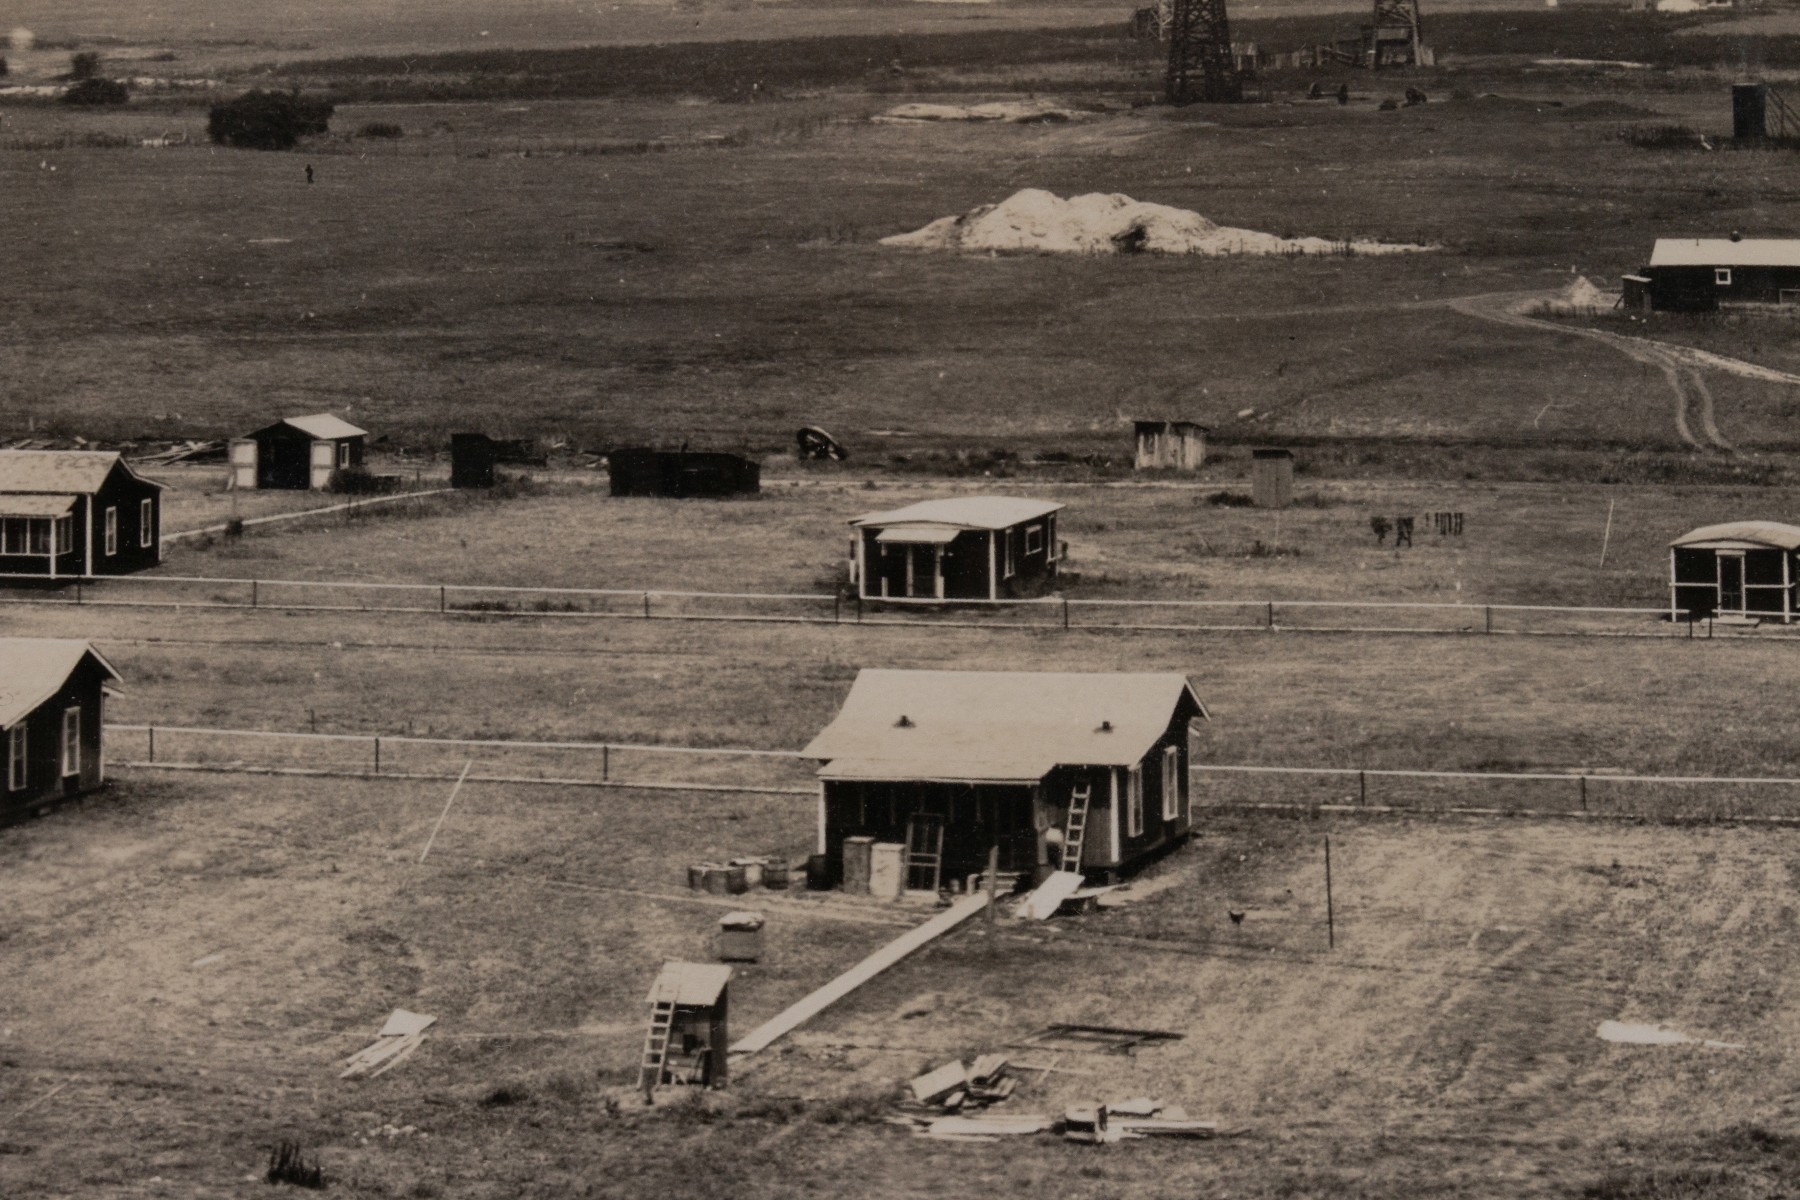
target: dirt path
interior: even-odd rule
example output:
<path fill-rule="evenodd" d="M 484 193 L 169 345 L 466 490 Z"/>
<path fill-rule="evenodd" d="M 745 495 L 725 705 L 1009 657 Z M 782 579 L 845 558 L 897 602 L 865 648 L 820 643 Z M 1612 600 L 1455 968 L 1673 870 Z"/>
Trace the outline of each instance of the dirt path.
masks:
<path fill-rule="evenodd" d="M 1521 309 L 1529 303 L 1554 298 L 1555 293 L 1532 292 L 1528 293 L 1496 293 L 1458 298 L 1446 303 L 1456 311 L 1476 318 L 1543 333 L 1559 333 L 1598 341 L 1637 361 L 1658 369 L 1667 380 L 1675 401 L 1674 417 L 1678 436 L 1691 447 L 1736 453 L 1736 447 L 1723 436 L 1716 423 L 1714 399 L 1699 371 L 1704 368 L 1723 371 L 1737 376 L 1767 382 L 1800 384 L 1800 376 L 1688 347 L 1583 328 L 1558 325 L 1524 316 Z M 1690 421 L 1690 396 L 1704 442 L 1695 437 Z"/>

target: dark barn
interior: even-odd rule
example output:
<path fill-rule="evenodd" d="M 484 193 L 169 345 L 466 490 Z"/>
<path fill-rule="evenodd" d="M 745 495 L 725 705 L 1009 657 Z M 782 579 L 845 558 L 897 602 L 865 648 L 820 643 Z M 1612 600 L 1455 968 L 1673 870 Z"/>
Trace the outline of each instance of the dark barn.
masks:
<path fill-rule="evenodd" d="M 1187 836 L 1191 828 L 1190 766 L 1194 723 L 1208 715 L 1186 677 L 1171 673 L 1096 674 L 862 669 L 837 717 L 803 752 L 825 762 L 821 769 L 818 846 L 832 878 L 841 877 L 844 839 L 863 836 L 938 853 L 942 880 L 960 881 L 985 868 L 990 848 L 998 847 L 1000 870 L 1038 874 L 1062 867 L 1063 848 L 1074 847 L 1074 865 L 1089 874 L 1116 876 Z"/>
<path fill-rule="evenodd" d="M 988 600 L 1039 592 L 1054 579 L 1062 553 L 1056 538 L 1056 514 L 1064 505 L 1016 497 L 978 496 L 920 502 L 895 511 L 866 514 L 850 522 L 856 532 L 851 569 L 861 597 L 868 599 Z"/>
<path fill-rule="evenodd" d="M 1685 238 L 1656 240 L 1649 265 L 1636 274 L 1646 277 L 1650 308 L 1659 311 L 1712 311 L 1724 306 L 1747 304 L 1788 305 L 1800 303 L 1800 239 Z"/>
<path fill-rule="evenodd" d="M 717 498 L 758 492 L 760 488 L 760 464 L 740 456 L 726 453 L 687 451 L 664 451 L 642 448 L 622 448 L 608 452 L 611 495 L 616 496 L 657 496 L 683 498 Z"/>
<path fill-rule="evenodd" d="M 103 726 L 104 697 L 109 685 L 120 681 L 117 672 L 89 643 L 75 639 L 0 638 L 0 784 L 0 821 L 26 816 L 51 802 L 97 788 L 104 781 Z"/>
<path fill-rule="evenodd" d="M 229 451 L 235 487 L 245 490 L 262 489 L 322 490 L 331 487 L 339 472 L 362 468 L 365 461 L 367 432 L 329 413 L 287 418 L 231 441 Z"/>
<path fill-rule="evenodd" d="M 1686 614 L 1744 619 L 1772 619 L 1791 624 L 1800 603 L 1795 591 L 1800 582 L 1800 527 L 1765 521 L 1746 521 L 1701 527 L 1670 543 L 1671 620 L 1686 619 Z"/>
<path fill-rule="evenodd" d="M 157 565 L 161 558 L 160 513 L 162 486 L 137 474 L 118 453 L 93 451 L 0 451 L 0 574 L 71 578 L 124 574 Z"/>

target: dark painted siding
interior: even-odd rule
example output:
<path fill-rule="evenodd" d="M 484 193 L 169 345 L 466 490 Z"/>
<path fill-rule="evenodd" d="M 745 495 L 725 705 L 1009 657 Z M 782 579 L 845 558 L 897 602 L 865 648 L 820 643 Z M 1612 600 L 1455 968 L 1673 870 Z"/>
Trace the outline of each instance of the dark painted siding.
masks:
<path fill-rule="evenodd" d="M 27 771 L 23 789 L 12 789 L 12 739 L 10 731 L 0 735 L 0 795 L 0 817 L 18 816 L 47 801 L 93 789 L 103 782 L 102 735 L 104 673 L 90 657 L 83 662 L 59 691 L 25 718 Z M 81 759 L 79 775 L 66 778 L 62 772 L 62 724 L 64 711 L 72 706 L 81 708 Z"/>
<path fill-rule="evenodd" d="M 155 566 L 160 560 L 160 489 L 134 476 L 122 464 L 115 467 L 95 497 L 91 515 L 93 538 L 93 571 L 95 575 L 123 574 Z M 111 557 L 105 553 L 106 510 L 113 507 L 117 514 L 117 550 Z M 145 500 L 150 504 L 149 536 L 145 539 L 141 513 Z"/>
<path fill-rule="evenodd" d="M 883 842 L 905 843 L 908 820 L 920 812 L 947 818 L 942 875 L 944 880 L 959 879 L 985 867 L 990 846 L 1000 846 L 1002 870 L 1029 870 L 1038 862 L 1038 838 L 1034 823 L 1031 787 L 1014 784 L 978 784 L 913 781 L 825 781 L 826 851 L 835 878 L 841 876 L 843 841 L 850 836 L 869 836 Z"/>
<path fill-rule="evenodd" d="M 1786 267 L 1739 266 L 1726 268 L 1700 267 L 1650 267 L 1643 272 L 1652 279 L 1649 286 L 1652 308 L 1665 311 L 1711 311 L 1723 303 L 1781 303 L 1783 291 L 1800 292 L 1800 268 Z M 1717 282 L 1716 269 L 1729 269 L 1731 282 L 1723 285 Z"/>

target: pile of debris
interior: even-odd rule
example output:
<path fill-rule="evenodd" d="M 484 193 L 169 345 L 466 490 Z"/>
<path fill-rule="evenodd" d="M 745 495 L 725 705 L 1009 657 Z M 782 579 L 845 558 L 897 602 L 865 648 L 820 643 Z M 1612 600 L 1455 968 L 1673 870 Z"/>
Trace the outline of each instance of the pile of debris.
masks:
<path fill-rule="evenodd" d="M 912 103 L 902 104 L 869 119 L 874 123 L 897 124 L 943 121 L 961 121 L 976 122 L 995 121 L 1024 124 L 1041 123 L 1061 123 L 1096 115 L 1090 112 L 1046 100 L 1029 99 L 961 105 L 934 103 Z"/>
<path fill-rule="evenodd" d="M 1004 1055 L 989 1054 L 978 1057 L 968 1066 L 959 1059 L 916 1078 L 909 1084 L 910 1098 L 903 1106 L 907 1111 L 941 1115 L 976 1111 L 1007 1100 L 1016 1089 L 1018 1081 L 1008 1074 L 1009 1061 Z"/>
<path fill-rule="evenodd" d="M 1063 1135 L 1066 1140 L 1094 1144 L 1109 1144 L 1152 1137 L 1206 1139 L 1219 1135 L 1217 1123 L 1191 1120 L 1183 1108 L 1164 1105 L 1150 1098 L 1137 1098 L 1113 1103 L 1071 1107 L 1067 1110 L 1063 1123 Z"/>
<path fill-rule="evenodd" d="M 997 205 L 980 206 L 960 216 L 946 216 L 918 230 L 881 239 L 882 245 L 938 250 L 1099 254 L 1139 252 L 1212 256 L 1270 256 L 1363 255 L 1421 252 L 1435 247 L 1417 244 L 1330 240 L 1316 237 L 1289 238 L 1252 230 L 1221 226 L 1193 211 L 1140 201 L 1122 194 L 1089 194 L 1063 199 L 1040 189 L 1023 189 Z"/>

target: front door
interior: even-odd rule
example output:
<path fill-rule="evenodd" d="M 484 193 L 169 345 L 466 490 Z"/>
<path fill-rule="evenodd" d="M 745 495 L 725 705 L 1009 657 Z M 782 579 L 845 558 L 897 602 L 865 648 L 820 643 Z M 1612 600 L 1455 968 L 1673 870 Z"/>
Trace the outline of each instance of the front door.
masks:
<path fill-rule="evenodd" d="M 1719 585 L 1719 595 L 1718 612 L 1723 613 L 1743 614 L 1744 610 L 1744 558 L 1742 554 L 1720 553 L 1718 557 Z"/>
<path fill-rule="evenodd" d="M 309 487 L 315 490 L 323 490 L 331 486 L 332 476 L 337 466 L 337 456 L 335 444 L 329 441 L 320 440 L 312 443 L 310 449 L 310 472 Z"/>
<path fill-rule="evenodd" d="M 232 475 L 232 486 L 241 490 L 254 490 L 258 485 L 258 444 L 252 439 L 231 439 L 228 451 Z"/>

